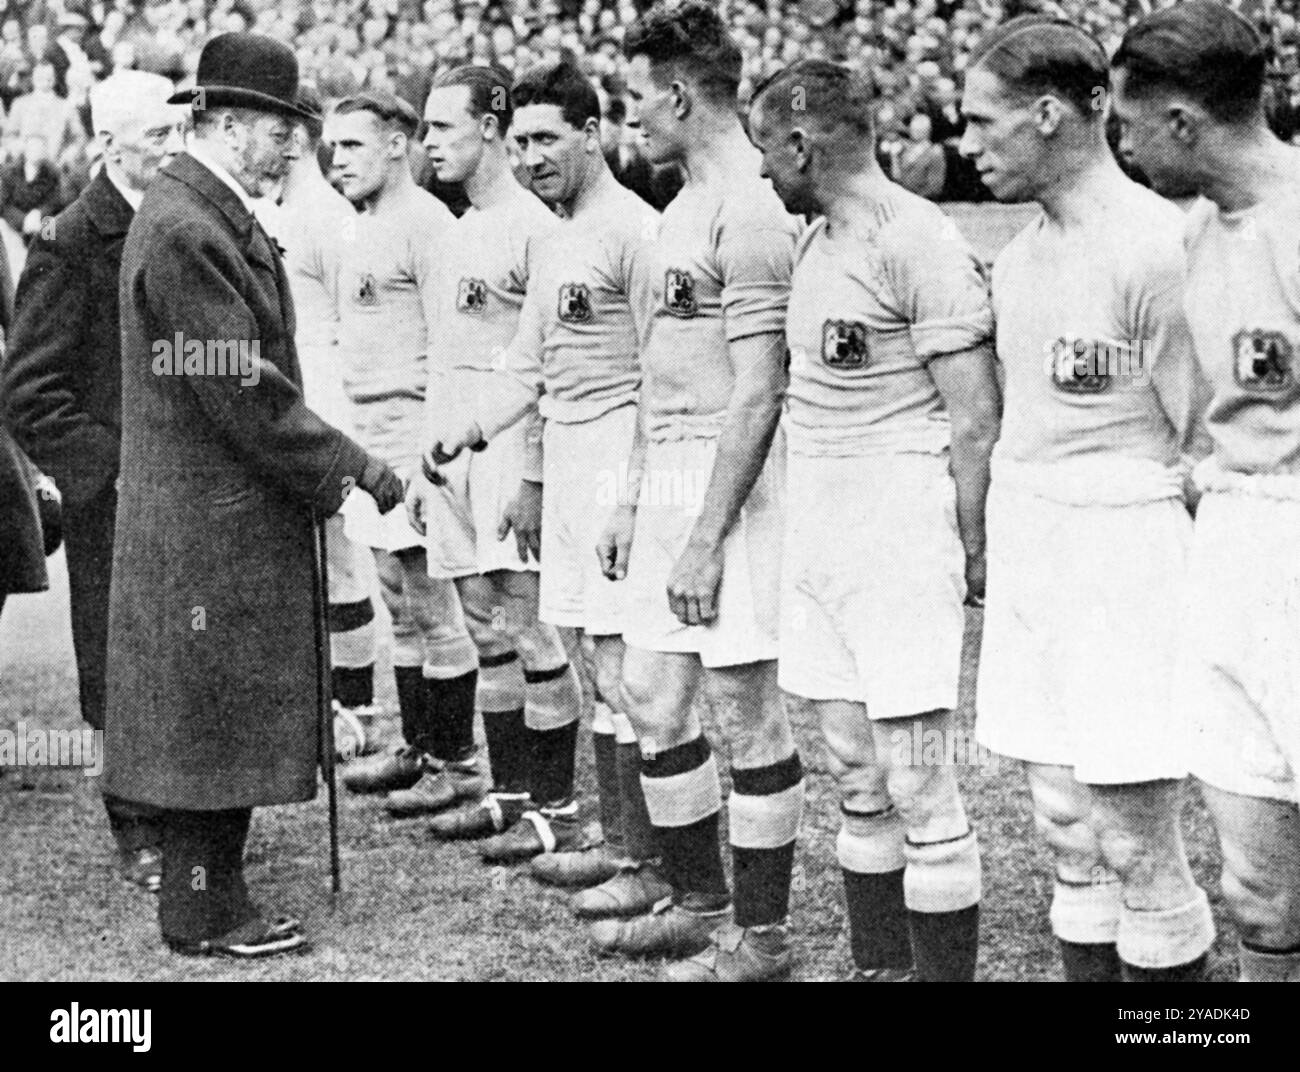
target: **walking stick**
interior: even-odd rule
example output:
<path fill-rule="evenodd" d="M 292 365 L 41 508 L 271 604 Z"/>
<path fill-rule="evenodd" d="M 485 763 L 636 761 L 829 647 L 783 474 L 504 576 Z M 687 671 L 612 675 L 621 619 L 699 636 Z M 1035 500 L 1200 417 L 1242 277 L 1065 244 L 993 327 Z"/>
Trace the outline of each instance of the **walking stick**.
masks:
<path fill-rule="evenodd" d="M 321 744 L 320 764 L 326 785 L 329 831 L 329 840 L 332 898 L 342 892 L 337 791 L 335 764 L 335 746 L 332 701 L 326 518 L 313 510 L 314 549 L 315 565 L 313 579 L 317 604 L 316 625 L 318 671 L 317 696 L 320 726 L 318 738 Z"/>

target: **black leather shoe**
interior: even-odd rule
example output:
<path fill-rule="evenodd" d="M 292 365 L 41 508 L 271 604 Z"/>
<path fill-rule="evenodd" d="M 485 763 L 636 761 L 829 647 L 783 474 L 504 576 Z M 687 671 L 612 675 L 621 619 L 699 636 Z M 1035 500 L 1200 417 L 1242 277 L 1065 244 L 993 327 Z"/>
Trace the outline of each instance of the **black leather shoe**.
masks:
<path fill-rule="evenodd" d="M 427 761 L 424 753 L 408 744 L 385 754 L 369 756 L 354 761 L 342 770 L 342 782 L 349 791 L 360 794 L 379 794 L 408 789 L 416 784 L 425 772 Z"/>
<path fill-rule="evenodd" d="M 293 953 L 302 953 L 310 950 L 310 943 L 301 931 L 299 921 L 284 916 L 270 922 L 259 916 L 247 923 L 215 939 L 193 941 L 164 938 L 164 942 L 171 951 L 184 956 L 211 956 L 243 960 L 259 959 Z"/>

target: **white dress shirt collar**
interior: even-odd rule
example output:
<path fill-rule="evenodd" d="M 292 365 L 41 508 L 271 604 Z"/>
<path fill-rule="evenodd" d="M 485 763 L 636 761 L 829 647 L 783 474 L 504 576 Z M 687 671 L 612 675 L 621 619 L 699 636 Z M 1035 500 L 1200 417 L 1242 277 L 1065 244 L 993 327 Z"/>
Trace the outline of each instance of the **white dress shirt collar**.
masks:
<path fill-rule="evenodd" d="M 240 201 L 249 212 L 253 213 L 253 202 L 249 195 L 233 176 L 206 151 L 201 142 L 196 139 L 191 139 L 186 151 L 236 193 Z"/>
<path fill-rule="evenodd" d="M 127 202 L 134 212 L 138 212 L 143 199 L 143 193 L 135 190 L 119 180 L 108 166 L 104 165 L 105 174 L 109 181 L 117 191 Z"/>

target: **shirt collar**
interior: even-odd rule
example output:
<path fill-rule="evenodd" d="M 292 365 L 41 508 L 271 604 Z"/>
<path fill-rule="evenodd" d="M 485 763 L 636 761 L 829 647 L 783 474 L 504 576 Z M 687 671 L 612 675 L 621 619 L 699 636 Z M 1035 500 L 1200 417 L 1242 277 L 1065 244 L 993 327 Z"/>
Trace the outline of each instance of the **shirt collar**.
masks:
<path fill-rule="evenodd" d="M 143 199 L 143 193 L 134 190 L 117 179 L 107 165 L 103 165 L 107 179 L 130 206 L 133 211 L 138 211 Z"/>
<path fill-rule="evenodd" d="M 225 184 L 234 191 L 241 203 L 249 212 L 253 213 L 253 202 L 248 194 L 232 175 L 209 154 L 197 139 L 192 139 L 187 147 L 187 152 Z"/>

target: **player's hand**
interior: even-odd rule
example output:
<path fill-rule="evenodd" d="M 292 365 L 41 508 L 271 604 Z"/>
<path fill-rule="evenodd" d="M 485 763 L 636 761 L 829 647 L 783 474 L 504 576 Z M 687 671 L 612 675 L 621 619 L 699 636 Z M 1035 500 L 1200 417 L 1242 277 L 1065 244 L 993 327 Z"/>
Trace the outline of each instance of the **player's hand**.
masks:
<path fill-rule="evenodd" d="M 982 553 L 973 555 L 967 554 L 966 565 L 966 604 L 973 607 L 983 607 L 985 600 L 986 574 L 986 556 Z"/>
<path fill-rule="evenodd" d="M 615 511 L 597 546 L 596 551 L 603 575 L 611 581 L 620 581 L 626 576 L 635 522 L 635 506 L 621 504 Z"/>
<path fill-rule="evenodd" d="M 367 462 L 358 485 L 375 499 L 380 514 L 387 514 L 403 502 L 405 495 L 405 485 L 399 476 L 387 465 L 378 459 L 373 457 Z"/>
<path fill-rule="evenodd" d="M 412 477 L 407 489 L 405 503 L 408 520 L 412 528 L 422 536 L 427 534 L 427 505 L 429 496 L 433 493 L 433 484 L 420 472 Z"/>
<path fill-rule="evenodd" d="M 451 424 L 447 428 L 435 430 L 432 445 L 425 455 L 423 461 L 424 474 L 435 484 L 440 483 L 432 474 L 437 474 L 439 467 L 449 464 L 465 449 L 481 450 L 486 444 L 478 425 L 472 422 L 467 424 Z"/>
<path fill-rule="evenodd" d="M 497 533 L 498 540 L 504 540 L 513 529 L 515 535 L 519 557 L 527 565 L 530 555 L 540 563 L 540 544 L 543 484 L 530 480 L 522 480 L 519 492 L 504 511 Z"/>
<path fill-rule="evenodd" d="M 717 616 L 719 591 L 722 579 L 724 558 L 722 546 L 710 547 L 689 543 L 675 565 L 668 580 L 667 591 L 670 608 L 676 617 L 685 625 L 699 625 L 713 621 Z"/>

